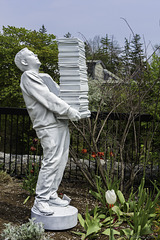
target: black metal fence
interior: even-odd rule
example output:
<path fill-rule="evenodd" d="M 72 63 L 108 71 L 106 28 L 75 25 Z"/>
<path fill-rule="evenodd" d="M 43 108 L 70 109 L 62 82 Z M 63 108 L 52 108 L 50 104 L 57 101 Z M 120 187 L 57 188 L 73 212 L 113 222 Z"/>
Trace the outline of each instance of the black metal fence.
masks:
<path fill-rule="evenodd" d="M 36 145 L 36 150 L 33 148 L 35 143 L 32 140 L 36 138 L 36 134 L 33 129 L 26 109 L 12 108 L 0 108 L 0 169 L 6 170 L 11 174 L 17 176 L 25 175 L 31 161 L 41 163 L 42 155 L 42 151 L 41 147 Z M 134 119 L 134 125 L 129 129 L 129 133 L 127 135 L 123 152 L 123 164 L 125 164 L 125 175 L 133 174 L 137 171 L 141 172 L 146 171 L 150 179 L 151 178 L 156 178 L 160 177 L 160 136 L 159 132 L 160 128 L 160 123 L 155 121 L 150 115 L 145 114 L 141 115 L 137 115 Z M 98 143 L 100 151 L 104 153 L 104 167 L 113 168 L 120 172 L 120 168 L 122 167 L 119 148 L 120 149 L 122 141 L 122 135 L 124 134 L 125 128 L 129 114 L 113 113 L 109 115 L 106 113 L 101 113 L 97 125 L 101 127 L 107 115 L 109 116 L 105 124 L 105 126 Z M 81 158 L 81 163 L 86 164 L 89 170 L 96 170 L 96 165 L 92 152 L 86 156 L 81 153 L 82 149 L 88 148 L 84 139 L 75 128 L 71 125 L 71 145 Z M 70 157 L 66 168 L 64 177 L 69 178 L 81 178 L 82 175 L 77 166 Z M 94 124 L 96 113 L 92 113 L 91 122 Z M 88 137 L 91 145 L 90 135 L 88 133 Z M 87 126 L 85 126 L 85 131 L 87 131 Z"/>

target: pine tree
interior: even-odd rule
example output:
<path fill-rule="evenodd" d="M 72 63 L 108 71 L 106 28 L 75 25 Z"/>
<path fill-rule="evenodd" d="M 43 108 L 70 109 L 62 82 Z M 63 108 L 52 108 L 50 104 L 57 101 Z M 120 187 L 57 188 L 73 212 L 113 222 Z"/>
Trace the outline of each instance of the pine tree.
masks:
<path fill-rule="evenodd" d="M 69 32 L 63 36 L 66 38 L 71 38 L 71 33 Z"/>
<path fill-rule="evenodd" d="M 136 34 L 133 38 L 131 42 L 131 50 L 130 54 L 131 64 L 131 73 L 132 73 L 138 69 L 136 68 L 142 67 L 144 60 L 144 55 L 143 51 L 144 53 L 142 46 L 144 45 L 140 42 L 141 38 L 140 35 Z"/>
<path fill-rule="evenodd" d="M 39 32 L 43 34 L 47 33 L 47 29 L 45 28 L 44 23 L 41 28 L 40 27 Z"/>

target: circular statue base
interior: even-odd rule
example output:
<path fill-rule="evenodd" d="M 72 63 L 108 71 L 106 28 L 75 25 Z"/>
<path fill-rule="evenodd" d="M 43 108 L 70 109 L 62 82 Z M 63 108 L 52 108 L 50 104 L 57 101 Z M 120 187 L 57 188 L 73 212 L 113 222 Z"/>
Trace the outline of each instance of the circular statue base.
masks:
<path fill-rule="evenodd" d="M 77 225 L 77 216 L 78 212 L 77 208 L 74 207 L 69 205 L 70 206 L 64 207 L 53 207 L 54 214 L 52 215 L 47 216 L 43 215 L 38 212 L 36 212 L 32 207 L 31 212 L 31 218 L 34 218 L 34 220 L 36 223 L 40 223 L 40 221 L 43 225 L 45 230 L 64 230 L 72 228 Z"/>

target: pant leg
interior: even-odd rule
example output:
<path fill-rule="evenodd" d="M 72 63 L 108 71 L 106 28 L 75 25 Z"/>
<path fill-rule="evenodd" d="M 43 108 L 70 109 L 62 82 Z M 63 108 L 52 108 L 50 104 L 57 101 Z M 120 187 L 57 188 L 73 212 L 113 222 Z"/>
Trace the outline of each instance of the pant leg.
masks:
<path fill-rule="evenodd" d="M 51 194 L 56 192 L 57 190 L 63 175 L 64 170 L 68 159 L 68 153 L 69 143 L 67 143 L 67 142 L 69 138 L 69 130 L 67 125 L 63 127 L 39 130 L 37 131 L 37 135 L 41 142 L 41 143 L 43 150 L 43 156 L 42 165 L 40 170 L 36 188 L 36 199 L 39 200 L 43 200 L 48 201 L 49 199 Z"/>
<path fill-rule="evenodd" d="M 69 129 L 64 132 L 64 130 L 65 129 L 60 129 L 60 131 L 63 131 L 61 134 L 61 136 L 64 136 L 61 139 L 61 144 L 60 142 L 61 146 L 59 147 L 63 146 L 63 150 L 61 156 L 61 161 L 60 161 L 58 169 L 56 173 L 55 181 L 54 181 L 52 186 L 51 189 L 51 194 L 52 198 L 56 198 L 57 196 L 57 191 L 62 180 L 62 179 L 66 165 L 68 160 L 69 150 L 70 138 Z"/>

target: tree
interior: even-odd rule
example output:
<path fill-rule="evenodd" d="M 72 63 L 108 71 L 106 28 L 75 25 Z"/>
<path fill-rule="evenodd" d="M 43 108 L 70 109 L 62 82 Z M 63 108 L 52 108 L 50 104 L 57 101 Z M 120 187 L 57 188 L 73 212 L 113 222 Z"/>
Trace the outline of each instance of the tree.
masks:
<path fill-rule="evenodd" d="M 121 58 L 120 56 L 121 50 L 117 42 L 112 35 L 112 39 L 109 38 L 107 34 L 105 35 L 107 36 L 100 38 L 99 36 L 95 36 L 93 40 L 90 40 L 87 45 L 89 45 L 90 46 L 86 48 L 87 50 L 87 58 L 90 60 L 101 60 L 104 64 L 108 70 L 116 74 L 118 74 L 119 71 L 121 67 Z"/>
<path fill-rule="evenodd" d="M 47 33 L 47 29 L 45 28 L 44 23 L 41 28 L 40 27 L 39 32 L 43 34 L 46 33 Z"/>
<path fill-rule="evenodd" d="M 71 38 L 71 33 L 69 31 L 68 33 L 64 35 L 64 37 L 69 38 Z"/>
<path fill-rule="evenodd" d="M 134 35 L 132 40 L 131 43 L 130 60 L 131 58 L 131 73 L 132 73 L 136 70 L 137 66 L 140 67 L 144 66 L 143 65 L 144 59 L 144 53 L 143 53 L 144 51 L 142 47 L 143 46 L 141 42 L 140 43 L 141 39 L 140 35 L 136 34 L 137 35 Z"/>
<path fill-rule="evenodd" d="M 40 70 L 40 71 L 49 73 L 54 79 L 54 80 L 58 81 L 59 77 L 57 69 L 58 69 L 58 49 L 57 44 L 55 40 L 55 36 L 53 34 L 49 34 L 45 33 L 44 27 L 42 27 L 43 31 L 34 31 L 28 30 L 24 28 L 18 28 L 11 26 L 3 27 L 3 31 L 0 35 L 0 102 L 1 106 L 8 107 L 24 107 L 24 103 L 19 85 L 22 72 L 17 68 L 14 62 L 14 58 L 17 52 L 24 47 L 28 47 L 32 51 L 38 55 L 42 64 Z"/>

